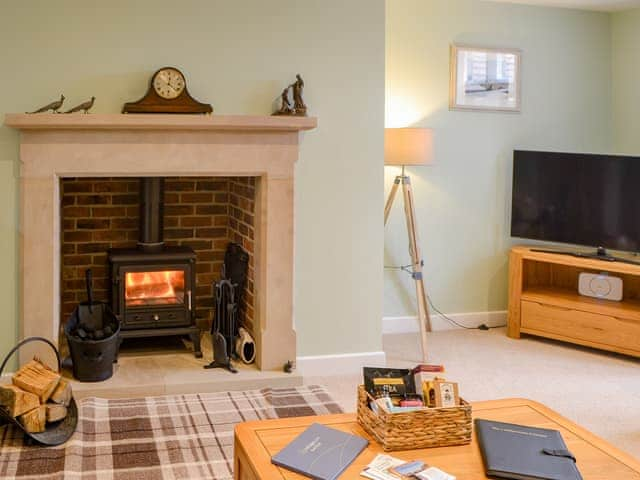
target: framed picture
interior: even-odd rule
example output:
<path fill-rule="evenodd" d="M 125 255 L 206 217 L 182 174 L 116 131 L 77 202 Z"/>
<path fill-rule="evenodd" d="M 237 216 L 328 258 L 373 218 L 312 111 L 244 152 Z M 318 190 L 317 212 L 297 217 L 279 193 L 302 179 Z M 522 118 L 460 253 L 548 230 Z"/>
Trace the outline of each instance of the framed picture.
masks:
<path fill-rule="evenodd" d="M 489 48 L 457 45 L 451 45 L 450 109 L 457 110 L 470 110 L 516 112 L 520 112 L 520 67 L 521 51 L 516 49 Z"/>

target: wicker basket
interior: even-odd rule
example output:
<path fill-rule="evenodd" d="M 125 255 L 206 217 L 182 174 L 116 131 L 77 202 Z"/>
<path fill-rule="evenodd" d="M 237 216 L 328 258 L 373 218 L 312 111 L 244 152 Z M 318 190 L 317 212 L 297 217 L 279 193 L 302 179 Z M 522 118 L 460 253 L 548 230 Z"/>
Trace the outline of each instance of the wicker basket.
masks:
<path fill-rule="evenodd" d="M 369 404 L 373 399 L 361 384 L 358 388 L 358 398 L 357 415 L 359 424 L 380 443 L 385 451 L 416 449 L 467 444 L 471 442 L 472 428 L 471 405 L 462 399 L 458 407 L 438 408 L 427 408 L 410 412 L 390 413 L 380 409 L 377 414 L 370 409 Z"/>

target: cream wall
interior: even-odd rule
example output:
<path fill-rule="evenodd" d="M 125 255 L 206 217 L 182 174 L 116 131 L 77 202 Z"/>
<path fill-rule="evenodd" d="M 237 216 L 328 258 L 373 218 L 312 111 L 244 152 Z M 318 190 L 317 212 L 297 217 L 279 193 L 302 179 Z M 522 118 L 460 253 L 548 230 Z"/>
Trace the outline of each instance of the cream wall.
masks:
<path fill-rule="evenodd" d="M 512 150 L 518 148 L 605 152 L 611 148 L 611 127 L 610 19 L 608 14 L 467 0 L 390 0 L 386 7 L 386 121 L 388 127 L 417 126 L 433 128 L 435 137 L 435 166 L 410 169 L 415 189 L 419 233 L 424 254 L 427 291 L 441 311 L 452 313 L 504 310 L 507 302 L 507 252 L 512 243 L 509 233 L 509 216 Z M 518 48 L 522 50 L 522 114 L 454 112 L 448 110 L 449 72 L 449 44 L 455 43 Z M 407 274 L 386 270 L 384 315 L 402 316 L 415 314 L 413 287 Z M 407 263 L 407 239 L 403 216 L 398 205 L 385 231 L 385 265 Z M 386 168 L 385 184 L 388 191 L 396 171 Z"/>
<path fill-rule="evenodd" d="M 640 155 L 640 90 L 639 86 L 640 78 L 640 8 L 631 11 L 617 12 L 612 15 L 612 56 L 613 102 L 613 133 L 614 151 L 621 153 L 635 155 Z"/>
<path fill-rule="evenodd" d="M 161 0 L 93 2 L 66 0 L 59 2 L 10 0 L 2 3 L 0 15 L 0 58 L 4 59 L 0 81 L 0 113 L 25 111 L 50 102 L 64 92 L 69 107 L 96 95 L 95 113 L 118 113 L 123 103 L 143 96 L 151 73 L 161 66 L 174 65 L 186 72 L 189 90 L 196 99 L 212 103 L 217 114 L 269 114 L 273 101 L 298 71 L 306 81 L 305 98 L 311 114 L 319 118 L 319 129 L 303 135 L 297 173 L 295 317 L 299 355 L 381 351 L 382 271 L 382 150 L 384 103 L 384 0 L 268 0 L 184 0 L 179 3 Z M 17 340 L 17 194 L 18 135 L 4 126 L 0 130 L 0 193 L 2 201 L 0 303 L 0 353 L 7 351 Z"/>

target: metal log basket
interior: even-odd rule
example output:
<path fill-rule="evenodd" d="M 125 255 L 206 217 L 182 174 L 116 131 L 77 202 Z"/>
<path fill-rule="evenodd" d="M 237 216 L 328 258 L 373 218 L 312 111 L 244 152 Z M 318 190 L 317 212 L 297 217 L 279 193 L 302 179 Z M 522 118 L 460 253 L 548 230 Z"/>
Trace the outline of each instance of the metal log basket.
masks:
<path fill-rule="evenodd" d="M 31 433 L 27 432 L 17 419 L 11 416 L 4 408 L 0 407 L 0 423 L 6 422 L 15 425 L 18 429 L 22 430 L 27 438 L 45 446 L 55 446 L 65 443 L 75 432 L 78 420 L 78 410 L 75 400 L 72 398 L 68 407 L 67 416 L 62 420 L 58 422 L 48 423 L 44 432 L 38 433 Z M 57 349 L 52 342 L 45 338 L 39 337 L 29 337 L 18 343 L 7 355 L 4 359 L 0 367 L 0 376 L 1 376 L 7 363 L 11 357 L 19 348 L 28 343 L 36 341 L 40 341 L 49 345 L 53 350 L 56 356 L 58 372 L 61 373 L 61 361 L 59 353 Z"/>

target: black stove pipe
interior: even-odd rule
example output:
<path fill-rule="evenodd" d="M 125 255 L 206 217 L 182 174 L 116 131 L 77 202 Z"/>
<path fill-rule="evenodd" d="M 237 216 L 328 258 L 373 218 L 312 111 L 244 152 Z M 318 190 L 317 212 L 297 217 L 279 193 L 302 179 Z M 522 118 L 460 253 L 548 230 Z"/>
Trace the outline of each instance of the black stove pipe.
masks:
<path fill-rule="evenodd" d="M 164 201 L 163 203 L 164 191 L 164 178 L 160 177 L 142 177 L 140 180 L 140 215 L 139 238 L 138 246 L 142 251 L 150 253 L 157 253 L 162 251 L 164 246 L 163 235 Z"/>

